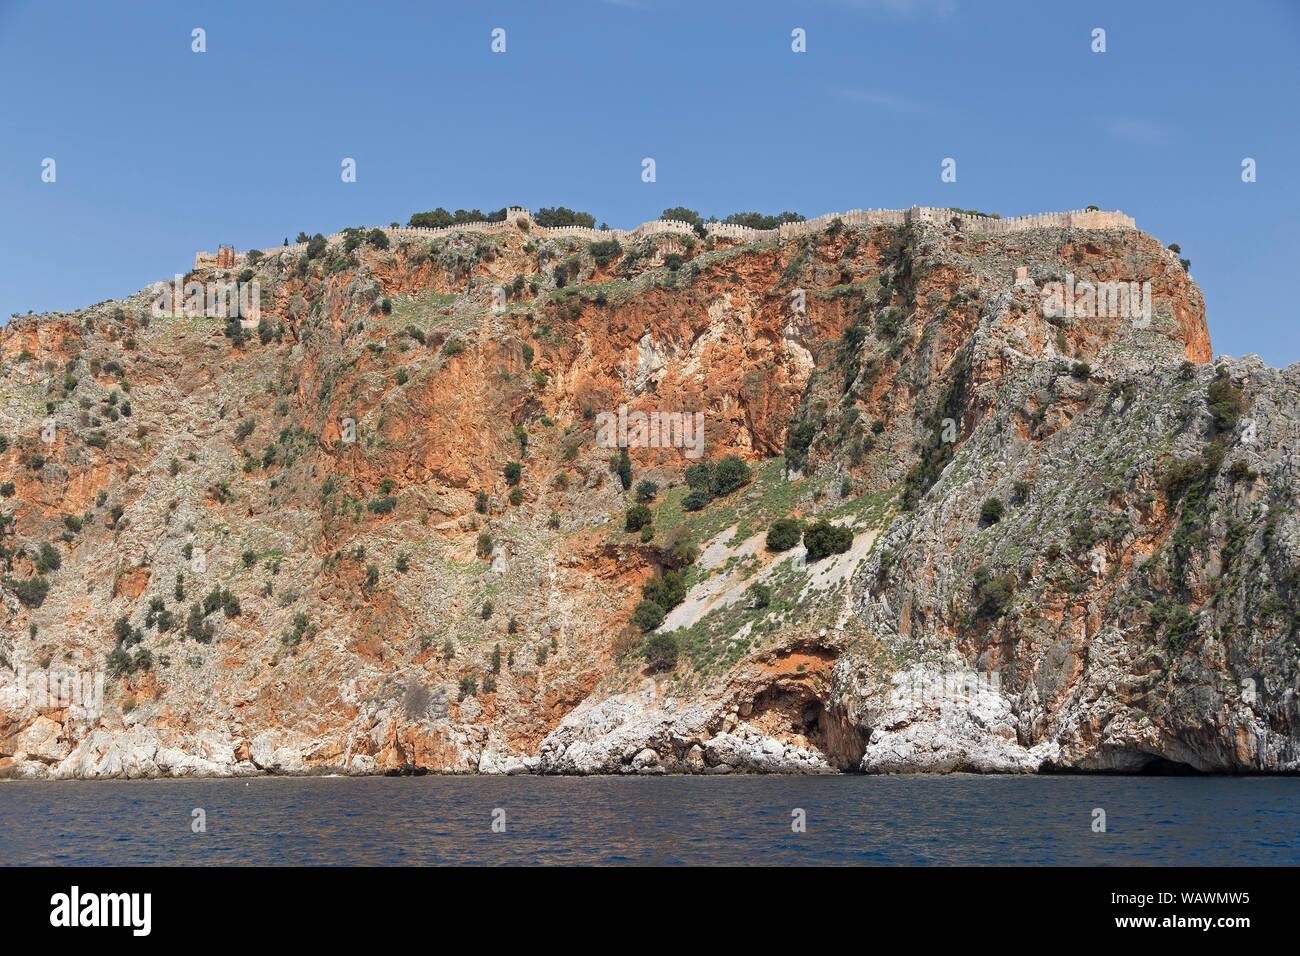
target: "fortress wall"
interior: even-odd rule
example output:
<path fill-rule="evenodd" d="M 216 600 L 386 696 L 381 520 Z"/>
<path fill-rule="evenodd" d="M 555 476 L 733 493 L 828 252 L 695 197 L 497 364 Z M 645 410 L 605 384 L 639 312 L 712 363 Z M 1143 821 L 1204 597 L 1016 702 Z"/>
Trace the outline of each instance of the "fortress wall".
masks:
<path fill-rule="evenodd" d="M 627 238 L 632 239 L 642 238 L 657 234 L 668 233 L 673 233 L 689 235 L 694 235 L 694 228 L 690 223 L 674 220 L 655 220 L 642 224 L 627 233 Z"/>
<path fill-rule="evenodd" d="M 847 226 L 895 226 L 916 222 L 947 225 L 955 219 L 962 229 L 974 232 L 1001 234 L 1045 228 L 1106 229 L 1137 229 L 1134 219 L 1120 211 L 1075 210 L 997 219 L 960 213 L 950 208 L 914 206 L 906 210 L 874 209 L 832 213 L 804 221 L 782 224 L 778 229 L 762 230 L 728 223 L 708 223 L 704 228 L 709 235 L 752 242 L 777 238 L 788 239 L 821 231 L 837 219 Z M 610 240 L 630 241 L 664 233 L 694 235 L 691 223 L 673 220 L 657 220 L 643 223 L 631 230 L 600 230 L 576 225 L 543 227 L 532 222 L 528 211 L 512 207 L 503 222 L 477 222 L 438 227 L 391 227 L 383 230 L 393 240 L 430 240 L 457 233 L 498 234 L 519 231 L 542 238 L 577 238 L 593 241 Z M 265 256 L 298 255 L 306 250 L 307 242 L 263 249 Z M 195 255 L 195 267 L 219 268 L 219 253 L 200 252 Z M 326 237 L 327 244 L 332 246 L 343 241 L 344 235 L 340 232 Z M 237 254 L 237 264 L 247 264 L 246 254 Z"/>
<path fill-rule="evenodd" d="M 760 241 L 778 236 L 778 230 L 761 230 L 741 225 L 725 223 L 707 223 L 705 228 L 708 235 L 741 240 L 747 242 Z"/>

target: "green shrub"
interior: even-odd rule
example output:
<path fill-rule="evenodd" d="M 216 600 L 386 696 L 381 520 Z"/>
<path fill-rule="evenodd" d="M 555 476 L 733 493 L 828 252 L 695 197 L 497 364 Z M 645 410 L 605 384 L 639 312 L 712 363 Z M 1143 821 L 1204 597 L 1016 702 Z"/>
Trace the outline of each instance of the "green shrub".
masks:
<path fill-rule="evenodd" d="M 1078 555 L 1090 550 L 1097 541 L 1097 533 L 1095 527 L 1090 520 L 1076 522 L 1071 528 L 1069 535 L 1069 542 L 1072 554 Z"/>
<path fill-rule="evenodd" d="M 118 678 L 133 671 L 133 663 L 131 657 L 119 644 L 107 656 L 107 671 L 110 677 Z"/>
<path fill-rule="evenodd" d="M 35 564 L 37 572 L 42 575 L 51 572 L 59 570 L 62 562 L 58 549 L 48 542 L 43 542 L 40 546 L 36 558 Z"/>
<path fill-rule="evenodd" d="M 14 592 L 20 603 L 29 608 L 39 608 L 47 597 L 49 590 L 49 582 L 42 576 L 38 575 L 31 578 L 21 579 L 6 578 L 6 583 Z"/>
<path fill-rule="evenodd" d="M 875 326 L 876 334 L 882 338 L 891 338 L 897 334 L 902 325 L 903 315 L 902 310 L 894 306 L 889 306 L 881 311 L 876 320 Z"/>
<path fill-rule="evenodd" d="M 641 503 L 648 503 L 654 500 L 658 492 L 658 484 L 648 479 L 644 479 L 636 484 L 635 496 L 636 500 Z"/>
<path fill-rule="evenodd" d="M 714 469 L 711 484 L 711 490 L 714 497 L 723 497 L 737 490 L 750 482 L 752 478 L 752 473 L 748 465 L 738 457 L 731 454 L 722 459 Z"/>
<path fill-rule="evenodd" d="M 643 586 L 642 595 L 645 600 L 653 602 L 666 612 L 680 604 L 684 599 L 686 592 L 685 576 L 679 571 L 669 570 L 660 575 L 652 578 Z"/>
<path fill-rule="evenodd" d="M 998 498 L 994 497 L 990 497 L 982 503 L 980 513 L 980 524 L 984 526 L 995 524 L 1000 521 L 1004 514 L 1005 509 L 1002 501 Z"/>
<path fill-rule="evenodd" d="M 781 518 L 774 522 L 768 532 L 766 539 L 767 550 L 774 552 L 784 552 L 795 546 L 799 541 L 802 534 L 802 527 L 799 521 L 792 518 Z"/>
<path fill-rule="evenodd" d="M 693 490 L 700 490 L 707 491 L 712 483 L 712 468 L 707 462 L 701 462 L 688 467 L 685 472 L 685 480 L 689 488 Z"/>
<path fill-rule="evenodd" d="M 574 225 L 590 228 L 595 228 L 595 220 L 592 214 L 585 212 L 572 210 L 566 207 L 543 207 L 535 213 L 533 220 L 538 226 L 550 227 Z"/>
<path fill-rule="evenodd" d="M 616 463 L 615 470 L 619 477 L 623 490 L 626 491 L 630 489 L 632 484 L 632 468 L 629 455 L 626 447 L 621 447 Z"/>
<path fill-rule="evenodd" d="M 190 607 L 187 617 L 185 629 L 186 636 L 201 643 L 208 643 L 213 639 L 214 629 L 212 625 L 205 621 L 205 615 L 196 601 Z"/>
<path fill-rule="evenodd" d="M 614 239 L 592 242 L 590 249 L 597 266 L 603 268 L 622 254 L 622 246 Z"/>
<path fill-rule="evenodd" d="M 644 527 L 652 523 L 652 514 L 649 508 L 644 505 L 637 504 L 628 508 L 625 515 L 625 531 L 630 533 L 639 531 Z"/>
<path fill-rule="evenodd" d="M 685 511 L 692 512 L 701 510 L 708 505 L 711 500 L 711 496 L 706 490 L 700 489 L 696 489 L 691 491 L 683 498 L 682 507 Z"/>
<path fill-rule="evenodd" d="M 1011 574 L 994 575 L 982 564 L 976 570 L 973 577 L 973 588 L 974 610 L 976 617 L 991 620 L 1001 617 L 1009 605 L 1015 589 L 1015 577 Z"/>
<path fill-rule="evenodd" d="M 642 600 L 633 611 L 632 622 L 644 633 L 655 629 L 662 623 L 666 614 L 665 610 L 655 602 L 647 600 Z"/>
<path fill-rule="evenodd" d="M 1233 383 L 1226 369 L 1220 369 L 1207 389 L 1207 402 L 1217 432 L 1231 432 L 1246 409 L 1243 391 Z"/>
<path fill-rule="evenodd" d="M 671 634 L 653 634 L 645 640 L 643 646 L 643 652 L 649 668 L 653 672 L 660 673 L 672 671 L 676 665 L 679 654 L 677 639 Z"/>
<path fill-rule="evenodd" d="M 503 470 L 503 475 L 508 485 L 513 487 L 518 484 L 521 479 L 522 471 L 522 465 L 518 462 L 508 462 Z"/>
<path fill-rule="evenodd" d="M 281 635 L 280 641 L 285 648 L 295 652 L 301 642 L 314 636 L 316 629 L 305 613 L 300 612 L 295 617 L 292 629 Z"/>
<path fill-rule="evenodd" d="M 823 518 L 804 529 L 803 539 L 807 552 L 807 561 L 816 561 L 832 555 L 847 552 L 853 543 L 853 532 L 849 529 L 832 525 Z"/>

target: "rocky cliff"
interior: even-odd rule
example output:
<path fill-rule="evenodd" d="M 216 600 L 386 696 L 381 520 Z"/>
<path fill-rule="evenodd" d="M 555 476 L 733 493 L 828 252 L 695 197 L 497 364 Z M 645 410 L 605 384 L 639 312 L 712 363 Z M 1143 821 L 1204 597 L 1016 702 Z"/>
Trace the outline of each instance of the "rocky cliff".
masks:
<path fill-rule="evenodd" d="M 165 286 L 74 313 L 17 318 L 0 331 L 0 775 L 69 777 L 316 772 L 726 772 L 1147 770 L 1296 770 L 1300 530 L 1295 514 L 1300 366 L 1279 372 L 1254 359 L 1212 361 L 1201 295 L 1176 255 L 1138 230 L 1055 228 L 983 233 L 957 218 L 879 226 L 840 223 L 786 239 L 659 234 L 606 242 L 538 234 L 526 221 L 493 233 L 392 240 L 372 232 L 184 277 L 209 292 L 225 280 L 257 285 L 261 318 L 231 321 Z"/>

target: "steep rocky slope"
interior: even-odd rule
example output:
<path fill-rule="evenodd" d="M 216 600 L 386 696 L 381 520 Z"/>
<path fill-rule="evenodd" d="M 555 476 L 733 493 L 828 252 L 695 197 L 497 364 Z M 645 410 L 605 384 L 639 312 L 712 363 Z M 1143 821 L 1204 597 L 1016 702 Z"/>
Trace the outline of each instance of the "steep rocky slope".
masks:
<path fill-rule="evenodd" d="M 186 278 L 258 282 L 261 326 L 152 308 L 159 289 L 71 314 L 17 318 L 0 332 L 0 545 L 0 774 L 72 776 L 282 772 L 656 772 L 1120 769 L 1295 770 L 1300 536 L 1295 513 L 1300 366 L 1278 372 L 1253 359 L 1212 361 L 1201 296 L 1175 254 L 1138 230 L 1047 228 L 987 235 L 959 221 L 827 227 L 792 239 L 651 235 L 614 247 L 522 229 L 298 249 L 224 272 L 205 266 Z M 1071 276 L 1077 281 L 1150 282 L 1151 316 L 1058 317 L 1044 303 L 1044 289 Z M 601 431 L 618 410 L 702 414 L 704 449 L 629 446 L 626 466 Z M 781 517 L 846 529 L 824 557 L 768 548 L 767 531 Z M 103 703 L 33 693 L 33 678 L 104 675 Z M 688 467 L 713 464 L 712 492 L 687 486 Z M 628 514 L 643 480 L 658 485 L 643 514 Z M 664 622 L 639 607 L 647 585 Z"/>

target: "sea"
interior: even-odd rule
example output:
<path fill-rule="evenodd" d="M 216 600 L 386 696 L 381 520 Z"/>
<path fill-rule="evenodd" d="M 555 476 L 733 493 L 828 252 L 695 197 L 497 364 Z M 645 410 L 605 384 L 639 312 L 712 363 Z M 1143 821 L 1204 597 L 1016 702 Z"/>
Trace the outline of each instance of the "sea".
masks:
<path fill-rule="evenodd" d="M 443 776 L 396 777 L 272 777 L 189 780 L 0 781 L 0 865 L 712 865 L 1040 865 L 1294 865 L 1300 862 L 1300 777 L 1121 776 L 693 776 L 631 777 Z"/>

